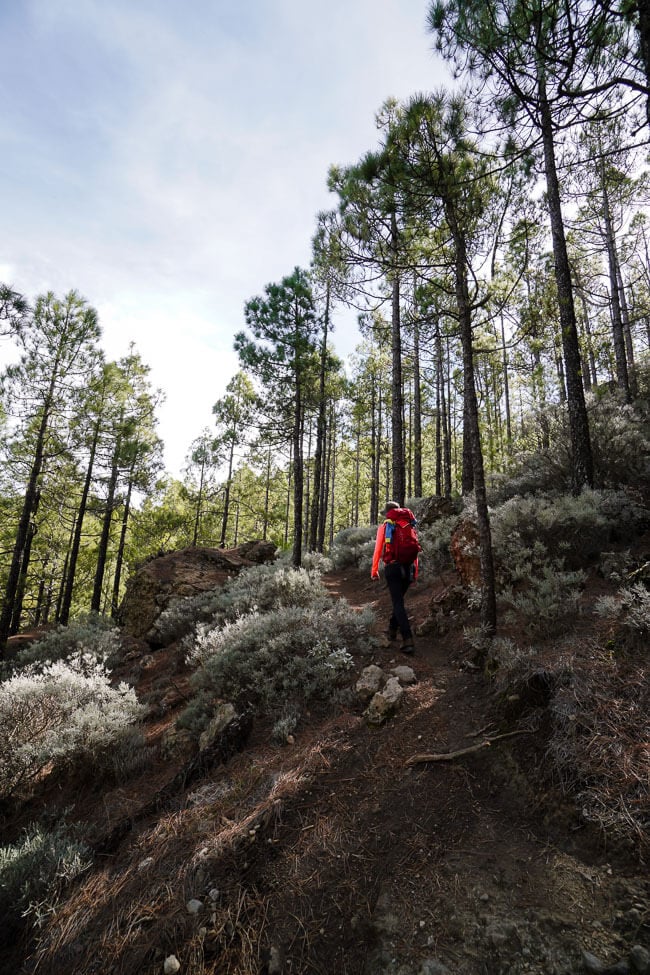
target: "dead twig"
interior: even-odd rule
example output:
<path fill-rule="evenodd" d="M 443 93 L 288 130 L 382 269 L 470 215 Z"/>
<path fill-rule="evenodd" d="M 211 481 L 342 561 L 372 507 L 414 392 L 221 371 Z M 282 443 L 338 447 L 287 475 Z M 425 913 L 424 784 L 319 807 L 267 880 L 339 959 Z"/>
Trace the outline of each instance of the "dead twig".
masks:
<path fill-rule="evenodd" d="M 452 761 L 461 757 L 480 751 L 485 748 L 491 746 L 494 742 L 508 738 L 521 735 L 531 734 L 533 732 L 527 731 L 516 731 L 495 736 L 472 746 L 447 753 L 424 753 L 416 755 L 407 760 L 405 765 L 410 766 L 423 763 L 432 762 Z"/>

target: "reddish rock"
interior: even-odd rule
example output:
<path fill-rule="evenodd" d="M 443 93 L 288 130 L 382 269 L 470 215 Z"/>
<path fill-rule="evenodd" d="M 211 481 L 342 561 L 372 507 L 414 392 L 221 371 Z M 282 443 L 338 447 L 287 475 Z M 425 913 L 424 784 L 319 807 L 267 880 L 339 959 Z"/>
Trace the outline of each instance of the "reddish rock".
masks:
<path fill-rule="evenodd" d="M 226 579 L 236 574 L 243 568 L 253 564 L 273 560 L 276 546 L 266 542 L 251 542 L 234 549 L 202 548 L 189 548 L 161 555 L 144 564 L 129 580 L 119 614 L 119 622 L 123 625 L 125 632 L 134 637 L 142 638 L 149 634 L 156 620 L 172 599 L 190 597 L 222 586 Z"/>
<path fill-rule="evenodd" d="M 478 528 L 475 523 L 464 519 L 456 527 L 451 538 L 450 548 L 456 569 L 464 587 L 474 586 L 481 587 L 480 548 L 480 544 Z"/>

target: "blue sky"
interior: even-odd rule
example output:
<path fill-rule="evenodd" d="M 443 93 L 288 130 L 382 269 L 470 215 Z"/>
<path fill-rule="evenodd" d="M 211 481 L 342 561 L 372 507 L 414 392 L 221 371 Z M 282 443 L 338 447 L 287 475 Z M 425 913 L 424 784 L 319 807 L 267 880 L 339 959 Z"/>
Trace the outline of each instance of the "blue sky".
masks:
<path fill-rule="evenodd" d="M 377 143 L 374 115 L 387 97 L 402 98 L 443 84 L 446 74 L 425 31 L 427 0 L 331 0 L 326 5 L 301 0 L 1 0 L 0 98 L 4 116 L 0 130 L 0 278 L 31 298 L 44 291 L 78 290 L 99 311 L 105 351 L 112 359 L 125 354 L 131 341 L 151 368 L 152 383 L 167 393 L 160 415 L 168 470 L 178 474 L 191 440 L 212 423 L 211 408 L 237 367 L 231 339 L 243 326 L 243 303 L 298 266 L 308 265 L 316 212 L 334 205 L 325 185 L 330 163 L 352 163 Z M 347 355 L 355 345 L 351 318 L 340 311 L 341 328 L 333 335 L 340 354 Z"/>

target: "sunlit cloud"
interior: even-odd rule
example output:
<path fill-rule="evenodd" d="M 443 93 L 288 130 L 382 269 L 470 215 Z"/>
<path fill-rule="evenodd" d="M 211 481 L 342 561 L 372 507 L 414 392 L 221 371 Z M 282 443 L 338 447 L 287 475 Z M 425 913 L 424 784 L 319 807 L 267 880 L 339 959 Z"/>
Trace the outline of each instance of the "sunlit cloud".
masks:
<path fill-rule="evenodd" d="M 296 0 L 175 3 L 163 1 L 33 0 L 0 9 L 5 56 L 0 64 L 0 95 L 10 107 L 0 141 L 3 176 L 0 186 L 4 231 L 0 246 L 0 276 L 31 297 L 44 290 L 79 290 L 99 311 L 108 355 L 119 358 L 132 341 L 150 367 L 152 384 L 164 388 L 167 397 L 159 425 L 167 447 L 166 463 L 176 473 L 191 441 L 211 420 L 211 407 L 237 367 L 231 340 L 242 326 L 244 302 L 299 265 L 308 265 L 316 212 L 333 204 L 325 187 L 329 164 L 353 162 L 378 140 L 374 116 L 385 98 L 437 87 L 443 76 L 425 32 L 422 0 L 333 0 L 325 9 Z M 351 343 L 354 330 L 346 327 L 334 341 Z"/>

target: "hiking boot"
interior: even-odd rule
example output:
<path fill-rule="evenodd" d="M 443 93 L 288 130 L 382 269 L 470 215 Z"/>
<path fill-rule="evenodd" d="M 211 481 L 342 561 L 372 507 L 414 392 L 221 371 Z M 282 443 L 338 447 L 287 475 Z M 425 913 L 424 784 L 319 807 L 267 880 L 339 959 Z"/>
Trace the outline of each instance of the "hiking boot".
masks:
<path fill-rule="evenodd" d="M 400 652 L 407 654 L 413 654 L 415 651 L 414 642 L 412 637 L 406 637 L 403 641 L 400 647 Z"/>
<path fill-rule="evenodd" d="M 397 640 L 398 634 L 398 629 L 389 626 L 386 633 L 387 639 L 392 642 Z"/>

